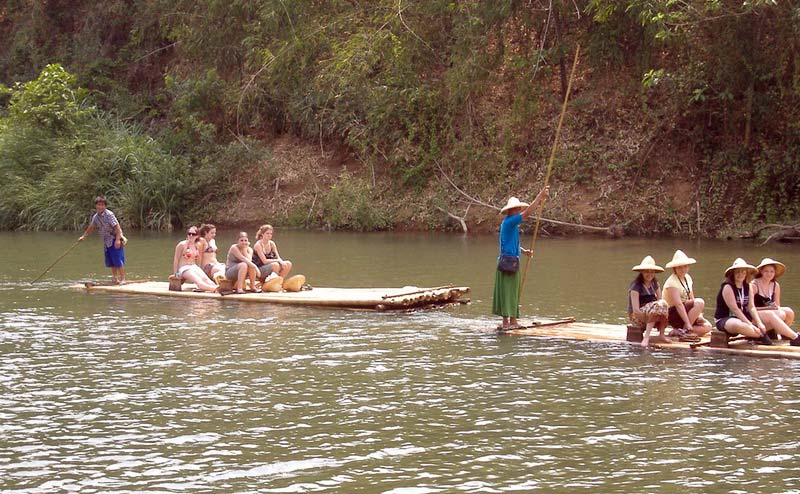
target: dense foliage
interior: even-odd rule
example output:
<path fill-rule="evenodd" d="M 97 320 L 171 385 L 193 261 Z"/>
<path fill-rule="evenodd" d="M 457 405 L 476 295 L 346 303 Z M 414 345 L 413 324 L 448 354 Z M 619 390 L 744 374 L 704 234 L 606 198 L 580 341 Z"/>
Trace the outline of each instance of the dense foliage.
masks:
<path fill-rule="evenodd" d="M 540 180 L 574 48 L 585 48 L 555 179 L 563 194 L 552 202 L 565 219 L 593 218 L 627 224 L 630 231 L 714 232 L 756 221 L 790 221 L 800 214 L 800 6 L 788 0 L 462 0 L 393 1 L 324 0 L 105 0 L 9 0 L 0 10 L 0 84 L 0 100 L 6 115 L 0 123 L 0 172 L 4 176 L 0 217 L 5 228 L 52 228 L 76 225 L 90 195 L 100 192 L 118 196 L 125 220 L 134 226 L 164 228 L 208 213 L 236 184 L 236 177 L 267 159 L 262 144 L 277 135 L 292 134 L 306 140 L 343 146 L 364 169 L 363 179 L 344 173 L 319 201 L 326 218 L 296 215 L 311 222 L 356 229 L 388 228 L 397 218 L 372 206 L 380 196 L 387 205 L 397 198 L 416 197 L 430 205 L 446 204 L 453 191 L 439 179 L 444 174 L 469 193 L 489 199 Z M 41 206 L 45 192 L 56 204 L 51 209 Z M 696 220 L 695 203 L 704 211 L 702 226 Z M 61 63 L 67 70 L 54 75 L 52 63 Z M 383 173 L 384 185 L 375 181 L 375 169 Z M 584 197 L 583 210 L 569 200 Z"/>

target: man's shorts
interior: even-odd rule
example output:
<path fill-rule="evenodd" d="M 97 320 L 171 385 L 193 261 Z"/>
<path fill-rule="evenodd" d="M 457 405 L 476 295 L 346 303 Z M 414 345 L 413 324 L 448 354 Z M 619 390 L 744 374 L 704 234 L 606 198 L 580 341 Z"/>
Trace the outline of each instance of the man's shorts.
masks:
<path fill-rule="evenodd" d="M 124 247 L 116 248 L 112 245 L 111 247 L 105 247 L 105 267 L 123 267 L 125 263 Z"/>

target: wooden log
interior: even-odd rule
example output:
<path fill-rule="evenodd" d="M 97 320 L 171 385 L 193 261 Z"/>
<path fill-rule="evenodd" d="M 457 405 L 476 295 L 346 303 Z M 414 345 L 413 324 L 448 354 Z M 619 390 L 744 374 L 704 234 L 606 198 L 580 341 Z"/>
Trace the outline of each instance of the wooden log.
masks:
<path fill-rule="evenodd" d="M 428 288 L 421 289 L 414 291 L 396 294 L 382 296 L 383 299 L 386 299 L 398 297 L 404 297 L 409 295 L 413 295 L 430 292 L 431 291 L 446 289 L 454 288 L 454 285 L 450 284 L 450 285 Z"/>
<path fill-rule="evenodd" d="M 171 291 L 182 292 L 182 285 L 184 281 L 182 278 L 177 277 L 173 275 L 169 275 L 169 290 Z"/>
<path fill-rule="evenodd" d="M 726 331 L 721 331 L 714 329 L 711 333 L 711 337 L 709 345 L 714 348 L 728 348 L 729 340 L 730 336 Z"/>
<path fill-rule="evenodd" d="M 641 326 L 630 324 L 632 325 L 627 325 L 626 341 L 635 343 L 639 343 L 643 341 L 643 334 L 645 328 Z"/>

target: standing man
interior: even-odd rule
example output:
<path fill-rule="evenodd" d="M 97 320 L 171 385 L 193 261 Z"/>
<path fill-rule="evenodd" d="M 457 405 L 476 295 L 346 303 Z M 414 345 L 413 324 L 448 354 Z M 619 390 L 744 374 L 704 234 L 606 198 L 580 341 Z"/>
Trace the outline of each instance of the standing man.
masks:
<path fill-rule="evenodd" d="M 90 223 L 84 233 L 80 236 L 79 241 L 84 240 L 86 236 L 97 228 L 103 239 L 105 256 L 105 266 L 111 268 L 113 281 L 116 284 L 124 285 L 126 283 L 124 267 L 125 260 L 124 251 L 124 245 L 127 241 L 122 233 L 121 227 L 114 213 L 106 208 L 107 202 L 105 196 L 99 196 L 95 198 L 96 213 L 92 217 Z"/>
<path fill-rule="evenodd" d="M 530 215 L 541 201 L 549 196 L 549 186 L 545 186 L 530 204 L 521 201 L 516 197 L 511 197 L 500 212 L 505 215 L 501 223 L 499 244 L 500 250 L 495 277 L 492 312 L 502 317 L 502 324 L 496 328 L 500 332 L 518 328 L 520 278 L 519 267 L 520 253 L 531 256 L 533 252 L 520 246 L 520 235 L 519 228 L 522 221 Z"/>

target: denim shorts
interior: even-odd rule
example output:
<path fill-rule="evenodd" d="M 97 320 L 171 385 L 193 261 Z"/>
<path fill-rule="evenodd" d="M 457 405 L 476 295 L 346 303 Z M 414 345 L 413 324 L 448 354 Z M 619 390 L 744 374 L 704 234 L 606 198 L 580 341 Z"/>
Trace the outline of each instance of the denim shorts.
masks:
<path fill-rule="evenodd" d="M 123 267 L 125 263 L 124 247 L 122 246 L 118 249 L 113 246 L 113 243 L 111 247 L 106 246 L 104 251 L 105 259 L 105 267 Z"/>

